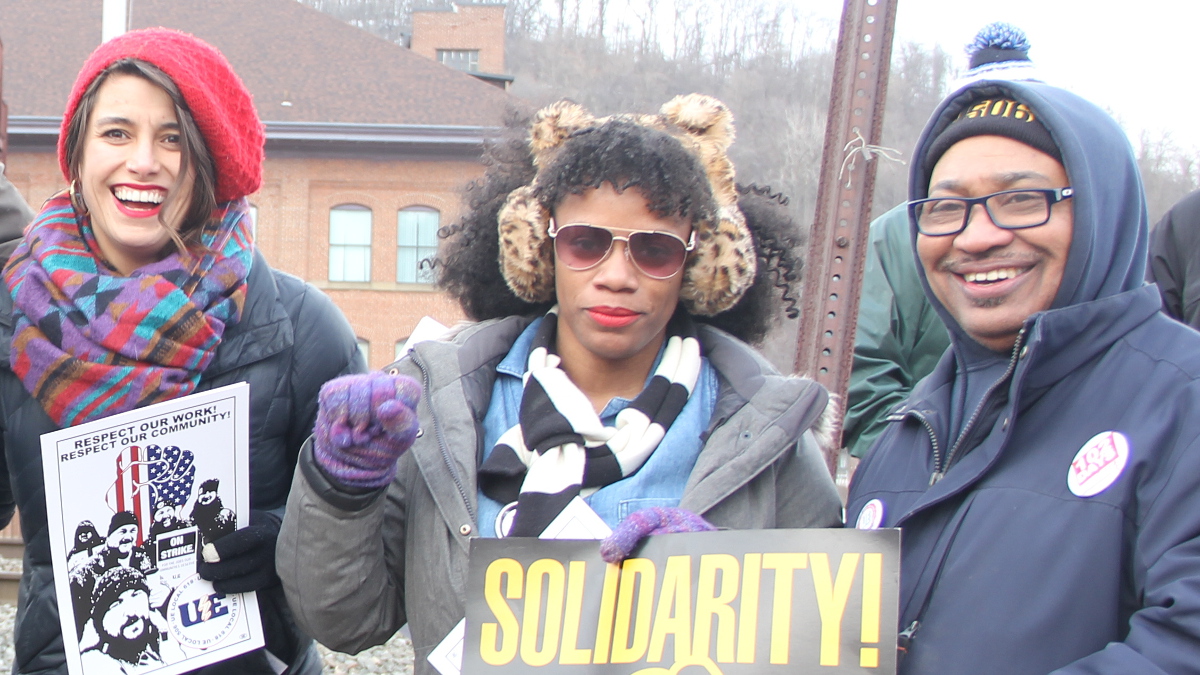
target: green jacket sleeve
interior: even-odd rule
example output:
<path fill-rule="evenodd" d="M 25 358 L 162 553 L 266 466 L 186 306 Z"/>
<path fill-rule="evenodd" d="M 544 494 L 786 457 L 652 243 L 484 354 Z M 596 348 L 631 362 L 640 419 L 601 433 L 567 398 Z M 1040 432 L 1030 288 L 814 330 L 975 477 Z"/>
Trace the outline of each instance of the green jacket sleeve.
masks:
<path fill-rule="evenodd" d="M 854 457 L 863 457 L 882 430 L 886 414 L 907 397 L 914 385 L 931 371 L 949 344 L 948 334 L 940 318 L 926 298 L 913 255 L 906 206 L 900 205 L 876 219 L 871 226 L 857 327 L 855 348 L 844 427 L 843 443 Z"/>

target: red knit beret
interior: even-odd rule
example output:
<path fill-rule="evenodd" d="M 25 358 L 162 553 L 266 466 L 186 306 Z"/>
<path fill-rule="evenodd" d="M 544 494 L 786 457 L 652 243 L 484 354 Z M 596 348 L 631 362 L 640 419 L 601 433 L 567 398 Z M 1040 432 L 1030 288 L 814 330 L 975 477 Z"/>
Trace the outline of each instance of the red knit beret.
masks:
<path fill-rule="evenodd" d="M 218 203 L 237 199 L 256 191 L 261 185 L 265 138 L 264 129 L 254 107 L 251 95 L 226 59 L 216 48 L 189 34 L 165 28 L 149 28 L 126 33 L 100 45 L 83 65 L 69 96 L 58 141 L 58 153 L 61 170 L 69 183 L 71 178 L 67 161 L 66 140 L 68 127 L 84 92 L 95 78 L 112 63 L 125 58 L 138 59 L 155 65 L 169 76 L 179 89 L 202 134 L 215 165 L 215 196 Z"/>

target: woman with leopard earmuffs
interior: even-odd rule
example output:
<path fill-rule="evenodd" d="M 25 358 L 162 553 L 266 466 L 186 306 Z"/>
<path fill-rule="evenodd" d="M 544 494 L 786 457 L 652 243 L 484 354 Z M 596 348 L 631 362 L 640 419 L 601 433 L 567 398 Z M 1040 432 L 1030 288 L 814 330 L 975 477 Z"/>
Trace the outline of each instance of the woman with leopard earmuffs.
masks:
<path fill-rule="evenodd" d="M 769 190 L 738 187 L 726 152 L 733 138 L 732 114 L 716 98 L 679 96 L 654 115 L 620 115 L 598 119 L 573 102 L 552 104 L 490 149 L 488 174 L 467 192 L 469 214 L 449 229 L 436 266 L 440 283 L 476 322 L 439 340 L 420 343 L 387 372 L 340 378 L 323 387 L 316 431 L 300 460 L 279 545 L 279 572 L 298 621 L 326 646 L 352 652 L 384 641 L 408 622 L 419 674 L 435 672 L 425 658 L 463 616 L 470 537 L 537 536 L 574 497 L 581 497 L 616 532 L 601 545 L 606 559 L 621 559 L 645 535 L 726 527 L 730 529 L 840 526 L 840 502 L 816 441 L 830 414 L 826 390 L 808 379 L 780 375 L 746 343 L 760 340 L 786 302 L 794 313 L 793 284 L 799 279 L 791 223 Z"/>

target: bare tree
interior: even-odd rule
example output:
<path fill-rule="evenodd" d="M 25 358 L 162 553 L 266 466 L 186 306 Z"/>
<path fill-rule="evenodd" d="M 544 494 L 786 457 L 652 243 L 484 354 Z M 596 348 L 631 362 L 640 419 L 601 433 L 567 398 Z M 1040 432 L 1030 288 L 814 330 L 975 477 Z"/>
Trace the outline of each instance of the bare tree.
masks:
<path fill-rule="evenodd" d="M 1187 194 L 1197 189 L 1198 181 L 1196 157 L 1182 150 L 1168 132 L 1153 138 L 1144 132 L 1140 136 L 1138 163 L 1142 174 L 1150 222 L 1157 223 L 1169 208 Z"/>
<path fill-rule="evenodd" d="M 407 46 L 407 39 L 411 32 L 411 12 L 414 5 L 413 0 L 299 0 L 305 4 L 385 39 Z M 420 6 L 428 6 L 426 2 Z"/>
<path fill-rule="evenodd" d="M 606 13 L 609 5 L 608 0 L 597 0 L 596 23 L 595 35 L 602 41 L 605 36 Z"/>
<path fill-rule="evenodd" d="M 542 37 L 546 30 L 546 20 L 542 10 L 542 0 L 507 0 L 506 5 L 506 34 L 510 37 L 520 36 L 530 38 Z"/>
<path fill-rule="evenodd" d="M 515 80 L 512 92 L 538 106 L 564 97 L 580 102 L 599 115 L 623 111 L 653 111 L 674 95 L 696 91 L 718 96 L 734 111 L 739 137 L 731 151 L 742 181 L 768 184 L 790 196 L 793 218 L 805 228 L 812 220 L 832 73 L 835 24 L 805 16 L 795 3 L 780 0 L 556 0 L 509 0 L 506 18 L 507 62 Z M 955 58 L 938 47 L 905 44 L 894 47 L 881 145 L 896 149 L 907 163 L 922 128 L 956 75 Z M 1180 149 L 1169 137 L 1142 137 L 1138 153 L 1152 219 L 1200 183 L 1196 157 Z M 422 0 L 301 0 L 307 4 L 389 39 L 399 39 L 409 30 L 411 5 Z M 878 214 L 907 199 L 908 165 L 878 160 L 873 214 Z"/>
<path fill-rule="evenodd" d="M 939 47 L 930 49 L 918 44 L 908 43 L 893 49 L 882 135 L 881 145 L 895 150 L 903 163 L 883 160 L 877 168 L 873 208 L 872 212 L 875 217 L 908 199 L 907 185 L 910 159 L 920 134 L 929 118 L 946 93 L 951 78 L 955 76 L 950 55 Z"/>

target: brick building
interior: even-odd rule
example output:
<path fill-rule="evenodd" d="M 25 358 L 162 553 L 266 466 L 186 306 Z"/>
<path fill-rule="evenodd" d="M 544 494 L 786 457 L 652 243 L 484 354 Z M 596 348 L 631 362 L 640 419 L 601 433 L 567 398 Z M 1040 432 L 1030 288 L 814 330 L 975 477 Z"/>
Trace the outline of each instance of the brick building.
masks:
<path fill-rule="evenodd" d="M 256 210 L 256 242 L 273 266 L 307 279 L 328 293 L 348 317 L 373 367 L 386 365 L 420 318 L 427 314 L 449 325 L 462 317 L 457 307 L 425 282 L 427 273 L 417 262 L 437 249 L 436 229 L 460 215 L 460 188 L 481 173 L 482 140 L 495 132 L 507 107 L 521 103 L 496 85 L 511 80 L 503 75 L 503 6 L 462 6 L 419 21 L 434 37 L 415 35 L 412 43 L 431 46 L 429 58 L 350 26 L 292 0 L 129 0 L 128 28 L 165 25 L 192 33 L 220 48 L 249 87 L 268 132 L 264 187 L 249 199 Z M 0 0 L 0 37 L 4 45 L 3 95 L 9 106 L 8 177 L 34 206 L 64 187 L 54 152 L 63 107 L 78 68 L 101 40 L 101 0 Z M 437 62 L 438 51 L 476 51 L 479 70 L 469 75 L 449 56 L 450 67 Z M 438 17 L 454 41 L 438 37 Z"/>
<path fill-rule="evenodd" d="M 465 72 L 505 89 L 512 78 L 503 74 L 505 70 L 505 31 L 504 4 L 452 4 L 448 7 L 414 10 L 412 16 L 412 34 L 410 46 L 413 52 Z"/>

